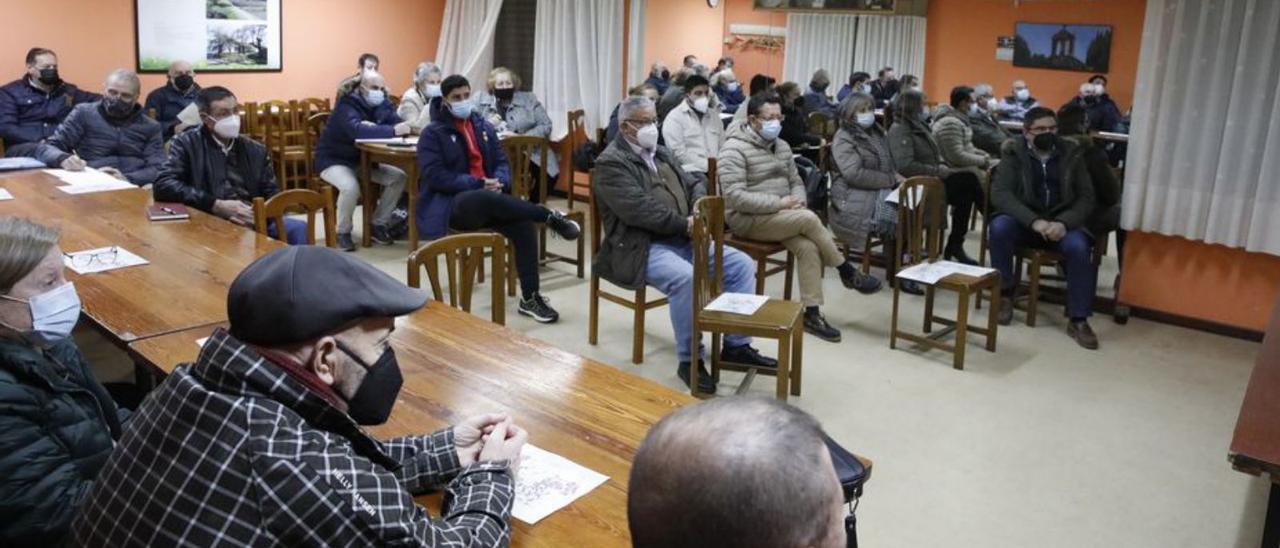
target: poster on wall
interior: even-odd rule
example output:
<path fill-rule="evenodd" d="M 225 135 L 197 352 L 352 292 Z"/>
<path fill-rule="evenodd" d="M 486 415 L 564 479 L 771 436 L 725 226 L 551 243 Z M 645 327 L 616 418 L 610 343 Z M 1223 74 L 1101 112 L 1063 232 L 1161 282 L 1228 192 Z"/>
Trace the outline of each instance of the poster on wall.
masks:
<path fill-rule="evenodd" d="M 1007 61 L 1013 61 L 1015 44 L 1015 36 L 998 36 L 995 56 L 996 60 Z"/>
<path fill-rule="evenodd" d="M 1016 36 L 1013 61 L 1014 66 L 1102 73 L 1109 72 L 1109 59 L 1112 36 L 1112 27 L 1107 25 L 1053 24 L 1017 22 L 1016 27 Z"/>
<path fill-rule="evenodd" d="M 137 68 L 139 72 L 165 72 L 172 61 L 184 60 L 193 64 L 198 72 L 282 71 L 281 0 L 135 0 Z"/>

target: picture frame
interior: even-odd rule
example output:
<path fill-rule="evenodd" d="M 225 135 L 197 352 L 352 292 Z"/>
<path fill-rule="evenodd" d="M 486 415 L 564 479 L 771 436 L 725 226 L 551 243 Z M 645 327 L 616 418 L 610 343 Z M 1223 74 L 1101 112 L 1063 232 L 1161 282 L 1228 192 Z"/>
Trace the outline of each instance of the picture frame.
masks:
<path fill-rule="evenodd" d="M 845 13 L 874 13 L 878 14 L 895 13 L 897 6 L 897 0 L 754 0 L 753 9 L 758 10 Z"/>
<path fill-rule="evenodd" d="M 1021 67 L 1096 73 L 1109 73 L 1110 50 L 1113 37 L 1113 29 L 1111 25 L 1027 22 L 1016 22 L 1013 49 L 1013 65 Z"/>
<path fill-rule="evenodd" d="M 198 72 L 279 72 L 283 70 L 282 0 L 134 0 L 136 69 L 140 73 L 164 73 L 172 61 L 183 60 L 190 62 Z"/>

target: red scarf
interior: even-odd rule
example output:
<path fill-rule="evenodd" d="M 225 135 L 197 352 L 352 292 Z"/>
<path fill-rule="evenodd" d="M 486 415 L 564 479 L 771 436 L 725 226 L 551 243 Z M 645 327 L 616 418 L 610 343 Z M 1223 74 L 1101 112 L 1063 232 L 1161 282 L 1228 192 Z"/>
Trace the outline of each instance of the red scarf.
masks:
<path fill-rule="evenodd" d="M 463 120 L 455 120 L 455 127 L 463 134 L 469 158 L 469 169 L 470 175 L 478 179 L 483 179 L 487 177 L 484 169 L 483 160 L 476 138 L 473 124 L 470 118 Z"/>

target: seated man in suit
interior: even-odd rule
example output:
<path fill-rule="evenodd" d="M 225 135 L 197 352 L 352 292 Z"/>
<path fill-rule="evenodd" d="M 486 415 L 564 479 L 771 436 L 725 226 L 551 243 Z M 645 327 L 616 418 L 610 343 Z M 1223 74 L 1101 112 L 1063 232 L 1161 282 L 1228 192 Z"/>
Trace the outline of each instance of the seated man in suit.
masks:
<path fill-rule="evenodd" d="M 26 56 L 26 74 L 20 79 L 0 87 L 0 138 L 4 141 L 7 157 L 34 156 L 36 144 L 50 137 L 75 106 L 96 101 L 100 98 L 97 94 L 86 92 L 60 78 L 58 70 L 58 58 L 52 50 L 37 47 L 29 50 Z"/>
<path fill-rule="evenodd" d="M 195 72 L 190 62 L 179 60 L 171 62 L 168 71 L 166 84 L 150 92 L 145 100 L 144 111 L 149 114 L 154 111 L 156 120 L 161 123 L 164 129 L 163 138 L 167 140 L 191 127 L 184 124 L 178 120 L 178 114 L 192 104 L 201 88 L 194 80 Z"/>
<path fill-rule="evenodd" d="M 1003 297 L 998 317 L 1003 325 L 1012 320 L 1012 295 L 1018 281 L 1014 271 L 1014 255 L 1017 249 L 1027 247 L 1045 248 L 1063 254 L 1067 279 L 1067 314 L 1070 321 L 1066 332 L 1081 346 L 1088 349 L 1098 349 L 1098 340 L 1088 323 L 1096 287 L 1097 267 L 1092 260 L 1093 239 L 1085 225 L 1095 211 L 1095 191 L 1087 169 L 1084 150 L 1070 139 L 1059 138 L 1057 118 L 1052 110 L 1038 107 L 1027 112 L 1024 121 L 1024 134 L 1005 143 L 992 192 L 992 200 L 996 213 L 991 220 L 989 235 L 992 266 L 1001 272 Z"/>
<path fill-rule="evenodd" d="M 693 274 L 691 241 L 689 235 L 693 225 L 692 211 L 696 200 L 706 194 L 705 185 L 697 182 L 683 171 L 672 153 L 658 144 L 657 113 L 653 102 L 644 97 L 628 97 L 622 104 L 619 115 L 621 122 L 618 136 L 597 159 L 592 191 L 598 201 L 604 234 L 599 251 L 593 259 L 593 273 L 621 287 L 634 289 L 649 283 L 667 296 L 678 356 L 677 375 L 688 385 L 692 360 L 697 359 L 700 373 L 698 391 L 713 394 L 717 387 L 701 361 L 702 347 L 693 348 L 691 343 Z M 724 292 L 754 293 L 754 263 L 748 256 L 727 246 L 724 250 Z M 777 367 L 776 360 L 764 357 L 751 347 L 749 337 L 728 334 L 725 339 L 721 359 L 765 367 Z"/>
<path fill-rule="evenodd" d="M 847 544 L 843 492 L 820 425 L 812 416 L 792 406 L 769 399 L 729 397 L 688 406 L 671 413 L 651 429 L 637 451 L 631 473 L 628 500 L 628 517 L 634 548 L 844 548 Z"/>
<path fill-rule="evenodd" d="M 1017 80 L 1013 82 L 1010 95 L 1004 97 L 999 107 L 1002 118 L 1015 121 L 1023 121 L 1028 111 L 1039 106 L 1037 99 L 1032 96 L 1024 80 Z"/>
<path fill-rule="evenodd" d="M 971 141 L 977 148 L 986 152 L 994 158 L 999 158 L 1001 145 L 1011 137 L 1010 133 L 1000 125 L 995 116 L 999 108 L 999 101 L 994 97 L 992 85 L 984 83 L 974 85 L 974 93 L 976 108 L 970 108 L 968 115 L 969 124 L 972 129 L 972 137 Z"/>
<path fill-rule="evenodd" d="M 230 285 L 226 303 L 230 330 L 216 329 L 194 363 L 179 365 L 150 395 L 134 415 L 99 475 L 72 527 L 75 546 L 138 546 L 158 543 L 173 546 L 507 546 L 515 485 L 512 477 L 528 434 L 501 413 L 476 416 L 434 433 L 383 440 L 374 439 L 363 427 L 387 422 L 403 380 L 392 338 L 397 318 L 421 309 L 428 297 L 358 259 L 325 247 L 295 246 L 271 252 L 248 266 Z M 434 520 L 412 497 L 436 489 L 444 490 L 442 517 Z"/>
<path fill-rule="evenodd" d="M 178 134 L 170 143 L 168 155 L 152 191 L 157 202 L 179 202 L 223 218 L 241 226 L 254 227 L 254 215 L 251 203 L 254 198 L 268 199 L 278 192 L 276 177 L 267 149 L 264 145 L 240 134 L 241 122 L 236 112 L 238 99 L 227 88 L 216 86 L 202 89 L 195 99 L 202 121 L 199 129 Z M 305 244 L 307 240 L 307 223 L 301 219 L 285 218 L 285 229 L 289 244 Z M 268 230 L 272 238 L 276 236 L 277 227 L 271 222 Z"/>
<path fill-rule="evenodd" d="M 79 171 L 91 167 L 139 186 L 154 184 L 164 160 L 162 129 L 158 123 L 145 115 L 137 101 L 140 91 L 140 81 L 136 73 L 125 69 L 117 69 L 107 76 L 104 93 L 100 101 L 77 105 L 48 140 L 36 146 L 35 157 L 50 167 L 59 167 L 71 171 Z"/>

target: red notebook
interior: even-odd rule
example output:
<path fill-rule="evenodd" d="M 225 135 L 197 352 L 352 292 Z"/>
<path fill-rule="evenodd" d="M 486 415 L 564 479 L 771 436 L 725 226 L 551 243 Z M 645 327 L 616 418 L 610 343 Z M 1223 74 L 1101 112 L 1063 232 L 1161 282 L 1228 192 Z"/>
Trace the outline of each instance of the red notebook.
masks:
<path fill-rule="evenodd" d="M 170 203 L 157 203 L 147 208 L 147 215 L 150 221 L 156 221 L 185 220 L 190 218 L 190 214 L 185 205 Z"/>

